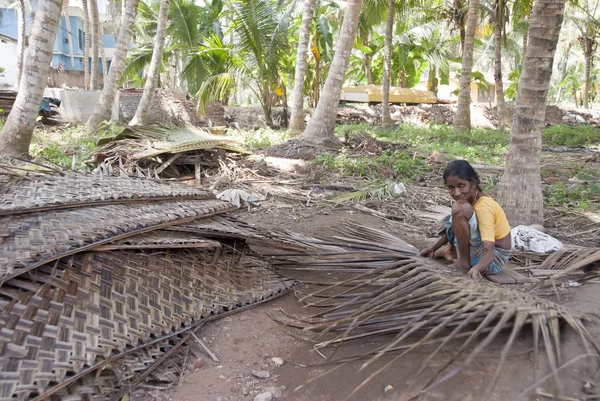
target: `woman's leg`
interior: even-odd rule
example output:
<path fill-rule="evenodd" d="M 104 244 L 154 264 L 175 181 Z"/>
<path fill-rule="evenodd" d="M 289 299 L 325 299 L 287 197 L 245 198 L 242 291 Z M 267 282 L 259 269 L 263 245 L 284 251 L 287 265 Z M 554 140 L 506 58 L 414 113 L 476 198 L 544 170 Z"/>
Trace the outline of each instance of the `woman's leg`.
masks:
<path fill-rule="evenodd" d="M 452 230 L 458 244 L 458 260 L 457 265 L 461 268 L 467 270 L 471 268 L 470 247 L 470 242 L 471 234 L 469 225 L 469 221 L 473 215 L 474 211 L 470 204 L 465 201 L 457 201 L 452 208 Z"/>

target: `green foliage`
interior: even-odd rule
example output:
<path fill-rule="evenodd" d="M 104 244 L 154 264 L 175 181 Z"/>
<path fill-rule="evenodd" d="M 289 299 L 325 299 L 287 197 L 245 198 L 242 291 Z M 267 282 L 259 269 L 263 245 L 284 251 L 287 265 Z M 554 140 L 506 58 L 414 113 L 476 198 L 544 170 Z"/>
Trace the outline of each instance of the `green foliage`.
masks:
<path fill-rule="evenodd" d="M 600 207 L 600 186 L 593 183 L 587 183 L 586 185 L 574 184 L 557 183 L 550 186 L 546 189 L 546 197 L 548 205 L 571 207 L 582 210 L 598 210 Z"/>
<path fill-rule="evenodd" d="M 0 130 L 1 132 L 4 127 L 5 120 L 4 118 L 0 118 Z M 0 108 L 0 114 L 4 113 L 3 112 L 2 108 L 1 110 Z"/>
<path fill-rule="evenodd" d="M 372 178 L 374 179 L 382 177 L 389 178 L 399 178 L 410 179 L 414 178 L 428 169 L 425 160 L 403 151 L 386 151 L 374 156 L 359 156 L 351 155 L 345 152 L 335 155 L 328 152 L 323 153 L 317 156 L 316 163 L 323 166 L 329 170 L 337 172 L 343 176 L 355 176 Z"/>
<path fill-rule="evenodd" d="M 544 129 L 542 132 L 542 142 L 547 145 L 552 146 L 600 146 L 600 130 L 595 127 L 587 125 L 582 125 L 573 127 L 564 125 L 556 125 Z"/>
<path fill-rule="evenodd" d="M 73 163 L 73 158 L 75 158 L 75 170 L 87 171 L 88 169 L 84 162 L 91 154 L 96 147 L 98 140 L 103 133 L 93 134 L 86 130 L 84 126 L 73 126 L 60 130 L 35 130 L 30 148 L 31 156 L 42 163 L 53 164 L 66 168 L 71 168 Z"/>
<path fill-rule="evenodd" d="M 516 99 L 518 92 L 518 86 L 520 79 L 521 74 L 521 70 L 519 69 L 515 69 L 510 72 L 508 76 L 510 83 L 506 89 L 505 94 L 508 99 L 512 100 Z"/>

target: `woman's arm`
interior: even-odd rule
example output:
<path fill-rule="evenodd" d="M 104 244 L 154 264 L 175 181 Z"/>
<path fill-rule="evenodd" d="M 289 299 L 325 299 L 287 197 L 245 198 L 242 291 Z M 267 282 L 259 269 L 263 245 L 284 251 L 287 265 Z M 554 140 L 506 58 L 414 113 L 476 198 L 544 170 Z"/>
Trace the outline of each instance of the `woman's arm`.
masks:
<path fill-rule="evenodd" d="M 469 270 L 468 274 L 473 278 L 481 278 L 482 276 L 487 270 L 493 261 L 494 257 L 495 246 L 495 242 L 489 241 L 483 241 L 483 249 L 482 256 L 478 263 Z"/>
<path fill-rule="evenodd" d="M 434 254 L 436 250 L 447 243 L 448 243 L 448 238 L 446 234 L 442 234 L 438 240 L 437 242 L 430 246 L 425 248 L 420 252 L 420 256 L 429 257 L 427 256 L 433 257 Z"/>

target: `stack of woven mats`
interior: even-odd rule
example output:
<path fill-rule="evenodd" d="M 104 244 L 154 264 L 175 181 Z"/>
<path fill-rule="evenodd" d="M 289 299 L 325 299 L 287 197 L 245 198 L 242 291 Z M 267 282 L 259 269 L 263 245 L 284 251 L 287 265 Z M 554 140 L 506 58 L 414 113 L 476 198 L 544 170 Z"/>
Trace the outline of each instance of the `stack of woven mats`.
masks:
<path fill-rule="evenodd" d="M 210 319 L 282 295 L 293 284 L 273 272 L 268 264 L 253 256 L 243 240 L 250 237 L 268 240 L 255 230 L 223 215 L 233 209 L 229 203 L 216 199 L 208 192 L 181 184 L 120 177 L 103 177 L 51 171 L 26 173 L 7 175 L 0 188 L 0 400 L 83 399 L 116 399 L 142 380 L 186 340 L 191 331 Z"/>

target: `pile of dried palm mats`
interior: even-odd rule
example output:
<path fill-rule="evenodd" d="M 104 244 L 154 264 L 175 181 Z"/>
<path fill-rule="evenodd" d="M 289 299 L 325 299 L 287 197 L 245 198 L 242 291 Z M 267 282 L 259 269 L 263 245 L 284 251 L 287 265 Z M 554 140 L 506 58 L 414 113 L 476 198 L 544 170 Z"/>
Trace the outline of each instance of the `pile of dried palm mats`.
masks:
<path fill-rule="evenodd" d="M 230 203 L 215 199 L 209 192 L 179 184 L 167 184 L 139 179 L 73 174 L 46 170 L 35 172 L 13 169 L 1 176 L 0 201 L 0 400 L 59 399 L 116 399 L 153 372 L 154 368 L 180 347 L 192 330 L 210 319 L 275 297 L 285 292 L 293 283 L 273 272 L 269 265 L 251 254 L 244 241 L 247 228 L 239 228 L 237 234 L 221 239 L 175 230 L 174 226 L 212 218 L 232 210 Z M 231 217 L 229 231 L 235 230 Z"/>
<path fill-rule="evenodd" d="M 597 362 L 600 358 L 600 347 L 585 325 L 599 322 L 598 316 L 575 311 L 532 294 L 525 289 L 504 287 L 485 280 L 475 281 L 433 261 L 416 256 L 417 250 L 393 236 L 378 230 L 347 223 L 336 228 L 336 233 L 314 243 L 338 248 L 327 252 L 298 252 L 278 255 L 272 263 L 286 275 L 301 280 L 307 271 L 314 272 L 309 281 L 304 281 L 305 287 L 295 289 L 300 301 L 315 313 L 308 317 L 284 314 L 275 318 L 286 325 L 316 333 L 310 339 L 316 349 L 328 360 L 325 364 L 331 366 L 321 377 L 347 364 L 363 360 L 362 369 L 371 375 L 353 391 L 357 391 L 384 369 L 408 369 L 401 361 L 407 354 L 422 346 L 434 347 L 420 366 L 411 367 L 416 373 L 409 381 L 412 385 L 402 391 L 406 399 L 415 399 L 454 376 L 484 351 L 490 357 L 488 345 L 503 342 L 495 373 L 486 379 L 489 394 L 480 399 L 488 399 L 503 369 L 512 347 L 520 336 L 532 337 L 534 366 L 538 366 L 538 354 L 545 353 L 552 376 L 558 381 L 558 371 L 566 361 L 562 360 L 561 326 L 576 331 L 587 354 L 581 358 Z M 341 357 L 338 348 L 355 340 L 368 340 L 376 337 L 382 339 L 385 344 L 366 354 Z M 452 356 L 441 362 L 439 357 L 455 351 Z M 553 259 L 565 261 L 564 254 Z M 561 266 L 567 270 L 578 268 Z"/>

